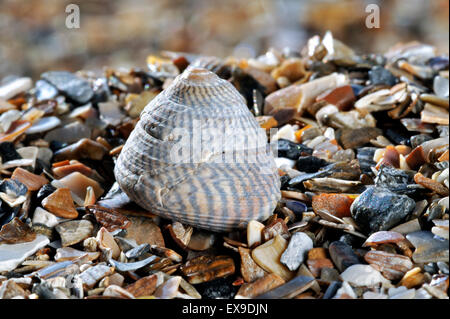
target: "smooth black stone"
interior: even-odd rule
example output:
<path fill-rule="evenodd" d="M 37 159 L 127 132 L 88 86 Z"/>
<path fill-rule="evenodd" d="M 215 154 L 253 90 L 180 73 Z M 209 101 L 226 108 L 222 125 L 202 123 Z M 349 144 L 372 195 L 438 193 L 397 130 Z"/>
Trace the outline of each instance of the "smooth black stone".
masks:
<path fill-rule="evenodd" d="M 411 146 L 410 142 L 410 138 L 408 133 L 405 128 L 404 130 L 400 131 L 401 130 L 387 129 L 384 133 L 384 134 L 388 139 L 392 141 L 396 144 L 400 144 L 404 145 Z"/>
<path fill-rule="evenodd" d="M 49 147 L 54 153 L 59 150 L 67 146 L 69 144 L 54 140 L 49 143 Z"/>
<path fill-rule="evenodd" d="M 55 98 L 58 94 L 58 92 L 57 88 L 48 82 L 44 80 L 38 80 L 35 85 L 35 89 L 36 89 L 35 95 L 37 99 L 38 102 Z"/>
<path fill-rule="evenodd" d="M 72 73 L 64 71 L 51 71 L 42 74 L 41 78 L 47 81 L 56 87 L 59 91 L 72 100 L 80 104 L 84 104 L 88 102 L 94 96 L 94 92 L 90 85 L 88 81 Z"/>
<path fill-rule="evenodd" d="M 232 285 L 233 280 L 229 277 L 226 278 L 220 278 L 207 282 L 195 285 L 195 287 L 202 296 L 202 298 L 207 299 L 233 299 L 239 288 L 240 287 Z"/>
<path fill-rule="evenodd" d="M 286 207 L 293 211 L 295 215 L 300 215 L 307 210 L 307 205 L 301 202 L 293 200 L 286 200 Z"/>
<path fill-rule="evenodd" d="M 303 156 L 297 159 L 296 166 L 298 170 L 307 173 L 313 173 L 317 172 L 320 168 L 324 167 L 330 164 L 330 163 L 323 159 L 313 156 Z"/>
<path fill-rule="evenodd" d="M 359 259 L 353 251 L 351 246 L 341 241 L 335 241 L 330 244 L 329 249 L 330 256 L 333 262 L 339 270 L 341 272 L 342 272 L 349 267 L 355 264 L 359 264 L 360 263 Z"/>
<path fill-rule="evenodd" d="M 352 247 L 360 247 L 363 245 L 364 241 L 365 240 L 361 238 L 350 234 L 343 234 L 339 239 L 339 241 L 343 242 L 348 245 Z"/>
<path fill-rule="evenodd" d="M 336 294 L 337 290 L 341 288 L 342 284 L 342 283 L 338 281 L 335 281 L 330 284 L 325 292 L 325 293 L 322 299 L 329 299 L 333 298 Z"/>
<path fill-rule="evenodd" d="M 385 84 L 391 86 L 395 85 L 397 82 L 397 78 L 388 70 L 383 67 L 379 66 L 375 66 L 368 72 L 370 83 L 374 85 Z"/>
<path fill-rule="evenodd" d="M 351 207 L 351 215 L 359 227 L 366 233 L 370 233 L 382 230 L 387 230 L 399 224 L 412 212 L 415 207 L 415 201 L 406 195 L 400 195 L 393 192 L 386 188 L 374 187 L 369 187 L 354 201 Z"/>
<path fill-rule="evenodd" d="M 313 151 L 314 150 L 302 144 L 295 143 L 291 141 L 284 139 L 279 139 L 277 142 L 278 157 L 283 157 L 288 158 L 293 160 L 297 160 L 301 155 L 307 155 L 305 154 L 311 155 Z"/>
<path fill-rule="evenodd" d="M 0 143 L 0 156 L 3 163 L 5 163 L 12 160 L 21 159 L 21 157 L 18 152 L 17 152 L 13 143 L 9 142 L 4 142 Z"/>

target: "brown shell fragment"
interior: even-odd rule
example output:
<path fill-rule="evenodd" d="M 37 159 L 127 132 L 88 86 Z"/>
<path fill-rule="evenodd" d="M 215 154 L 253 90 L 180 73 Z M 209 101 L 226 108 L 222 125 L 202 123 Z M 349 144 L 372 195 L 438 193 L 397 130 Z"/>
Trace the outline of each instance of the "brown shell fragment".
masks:
<path fill-rule="evenodd" d="M 400 167 L 400 155 L 396 148 L 394 146 L 390 145 L 386 147 L 382 160 L 377 164 L 377 168 L 379 168 L 382 164 L 398 168 Z"/>
<path fill-rule="evenodd" d="M 236 295 L 235 299 L 246 298 L 253 298 L 271 290 L 284 284 L 285 282 L 281 277 L 274 273 L 270 273 L 265 275 L 264 277 L 260 278 L 255 281 L 251 283 L 243 284 L 240 288 Z"/>
<path fill-rule="evenodd" d="M 283 238 L 287 239 L 291 236 L 286 225 L 283 219 L 278 218 L 274 220 L 262 230 L 262 238 L 264 242 L 265 242 L 273 238 L 277 235 L 280 234 Z"/>
<path fill-rule="evenodd" d="M 36 191 L 40 189 L 41 187 L 49 182 L 45 177 L 38 175 L 32 173 L 22 168 L 18 167 L 14 171 L 10 179 L 14 179 L 22 183 L 27 187 L 29 191 Z"/>
<path fill-rule="evenodd" d="M 250 253 L 250 249 L 245 248 L 241 247 L 237 247 L 241 258 L 241 267 L 240 265 L 241 274 L 245 282 L 252 282 L 258 279 L 263 277 L 266 273 L 263 269 L 256 264 L 252 258 Z"/>
<path fill-rule="evenodd" d="M 197 284 L 213 280 L 217 278 L 224 277 L 235 273 L 235 267 L 233 259 L 227 256 L 200 256 L 190 260 L 179 268 L 187 279 L 189 283 L 193 284 Z"/>
<path fill-rule="evenodd" d="M 57 216 L 62 218 L 73 219 L 78 217 L 78 212 L 76 211 L 70 191 L 68 188 L 60 188 L 42 200 L 42 206 L 47 210 Z"/>
<path fill-rule="evenodd" d="M 336 106 L 340 111 L 348 111 L 352 105 L 355 101 L 355 96 L 353 90 L 350 85 L 346 85 L 337 88 L 328 92 L 322 94 L 317 97 L 316 101 L 325 101 Z"/>
<path fill-rule="evenodd" d="M 109 208 L 96 205 L 89 205 L 91 206 L 86 206 L 86 210 L 91 213 L 93 213 L 98 223 L 104 227 L 110 232 L 119 229 L 127 229 L 131 224 L 129 219 L 125 215 L 121 214 L 114 210 Z"/>
<path fill-rule="evenodd" d="M 449 190 L 443 185 L 438 182 L 424 176 L 420 173 L 418 173 L 414 175 L 414 180 L 416 183 L 421 185 L 426 188 L 430 189 L 435 192 L 442 196 L 448 196 L 449 194 Z"/>
<path fill-rule="evenodd" d="M 382 131 L 378 128 L 370 127 L 364 127 L 366 128 L 350 129 L 344 129 L 339 139 L 342 146 L 346 149 L 352 149 L 363 146 L 368 143 L 373 139 L 376 139 L 380 135 L 382 135 Z"/>
<path fill-rule="evenodd" d="M 13 122 L 9 128 L 6 132 L 0 134 L 0 143 L 3 142 L 7 141 L 11 142 L 15 140 L 15 139 L 26 131 L 32 124 L 31 122 L 20 120 L 16 120 L 18 121 Z"/>
<path fill-rule="evenodd" d="M 411 151 L 405 159 L 407 164 L 409 168 L 416 170 L 422 165 L 426 163 L 426 158 L 422 146 L 419 145 Z"/>
<path fill-rule="evenodd" d="M 414 265 L 411 260 L 407 257 L 402 255 L 389 253 L 382 251 L 371 251 L 364 255 L 365 261 L 383 274 L 383 276 L 390 280 L 397 280 L 402 278 L 406 272 L 413 268 Z"/>
<path fill-rule="evenodd" d="M 36 233 L 26 224 L 21 221 L 16 217 L 11 221 L 2 227 L 0 233 L 0 244 L 15 244 L 20 243 L 29 242 L 33 241 L 36 237 Z"/>

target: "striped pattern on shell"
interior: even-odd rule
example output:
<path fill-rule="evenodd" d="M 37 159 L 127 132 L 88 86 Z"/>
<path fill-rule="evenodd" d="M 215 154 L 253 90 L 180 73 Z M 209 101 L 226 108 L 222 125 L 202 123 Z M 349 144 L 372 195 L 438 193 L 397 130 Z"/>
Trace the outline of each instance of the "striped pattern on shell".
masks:
<path fill-rule="evenodd" d="M 115 171 L 116 178 L 121 188 L 134 201 L 144 208 L 160 216 L 197 227 L 214 231 L 229 231 L 233 229 L 245 227 L 250 220 L 265 220 L 271 215 L 280 197 L 280 181 L 272 154 L 267 151 L 267 137 L 247 108 L 243 98 L 233 86 L 213 73 L 204 69 L 190 67 L 173 81 L 171 85 L 148 104 L 141 114 L 140 119 L 123 148 L 116 164 Z M 212 135 L 216 140 L 201 144 L 201 152 L 198 151 L 199 140 L 198 135 L 199 130 L 204 139 Z M 182 148 L 190 151 L 184 153 L 173 151 Z M 183 154 L 182 161 L 175 157 Z M 251 143 L 257 141 L 261 142 L 255 146 Z"/>

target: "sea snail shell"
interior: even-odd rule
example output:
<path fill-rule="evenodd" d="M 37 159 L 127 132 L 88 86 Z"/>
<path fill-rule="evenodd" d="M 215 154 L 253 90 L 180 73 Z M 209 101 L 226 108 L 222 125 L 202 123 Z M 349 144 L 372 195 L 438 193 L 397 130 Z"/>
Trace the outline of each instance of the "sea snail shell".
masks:
<path fill-rule="evenodd" d="M 233 229 L 245 227 L 250 220 L 265 220 L 271 215 L 280 197 L 280 182 L 272 153 L 267 149 L 267 138 L 248 109 L 243 98 L 232 85 L 206 69 L 189 67 L 144 108 L 138 123 L 125 144 L 117 161 L 115 169 L 116 179 L 122 189 L 131 199 L 144 208 L 163 217 L 212 231 L 229 231 Z"/>

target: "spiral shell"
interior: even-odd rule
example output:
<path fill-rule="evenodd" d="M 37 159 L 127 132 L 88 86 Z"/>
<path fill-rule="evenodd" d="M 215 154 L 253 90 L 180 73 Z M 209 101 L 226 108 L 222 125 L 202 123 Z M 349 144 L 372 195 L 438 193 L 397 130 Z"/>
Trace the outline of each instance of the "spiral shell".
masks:
<path fill-rule="evenodd" d="M 200 228 L 216 231 L 229 231 L 233 229 L 245 227 L 250 220 L 264 220 L 270 216 L 280 198 L 280 183 L 273 157 L 267 146 L 267 137 L 248 109 L 243 98 L 231 84 L 206 69 L 189 67 L 173 81 L 171 85 L 148 104 L 143 111 L 140 119 L 125 145 L 116 163 L 115 173 L 118 183 L 131 199 L 146 209 L 158 215 Z"/>

